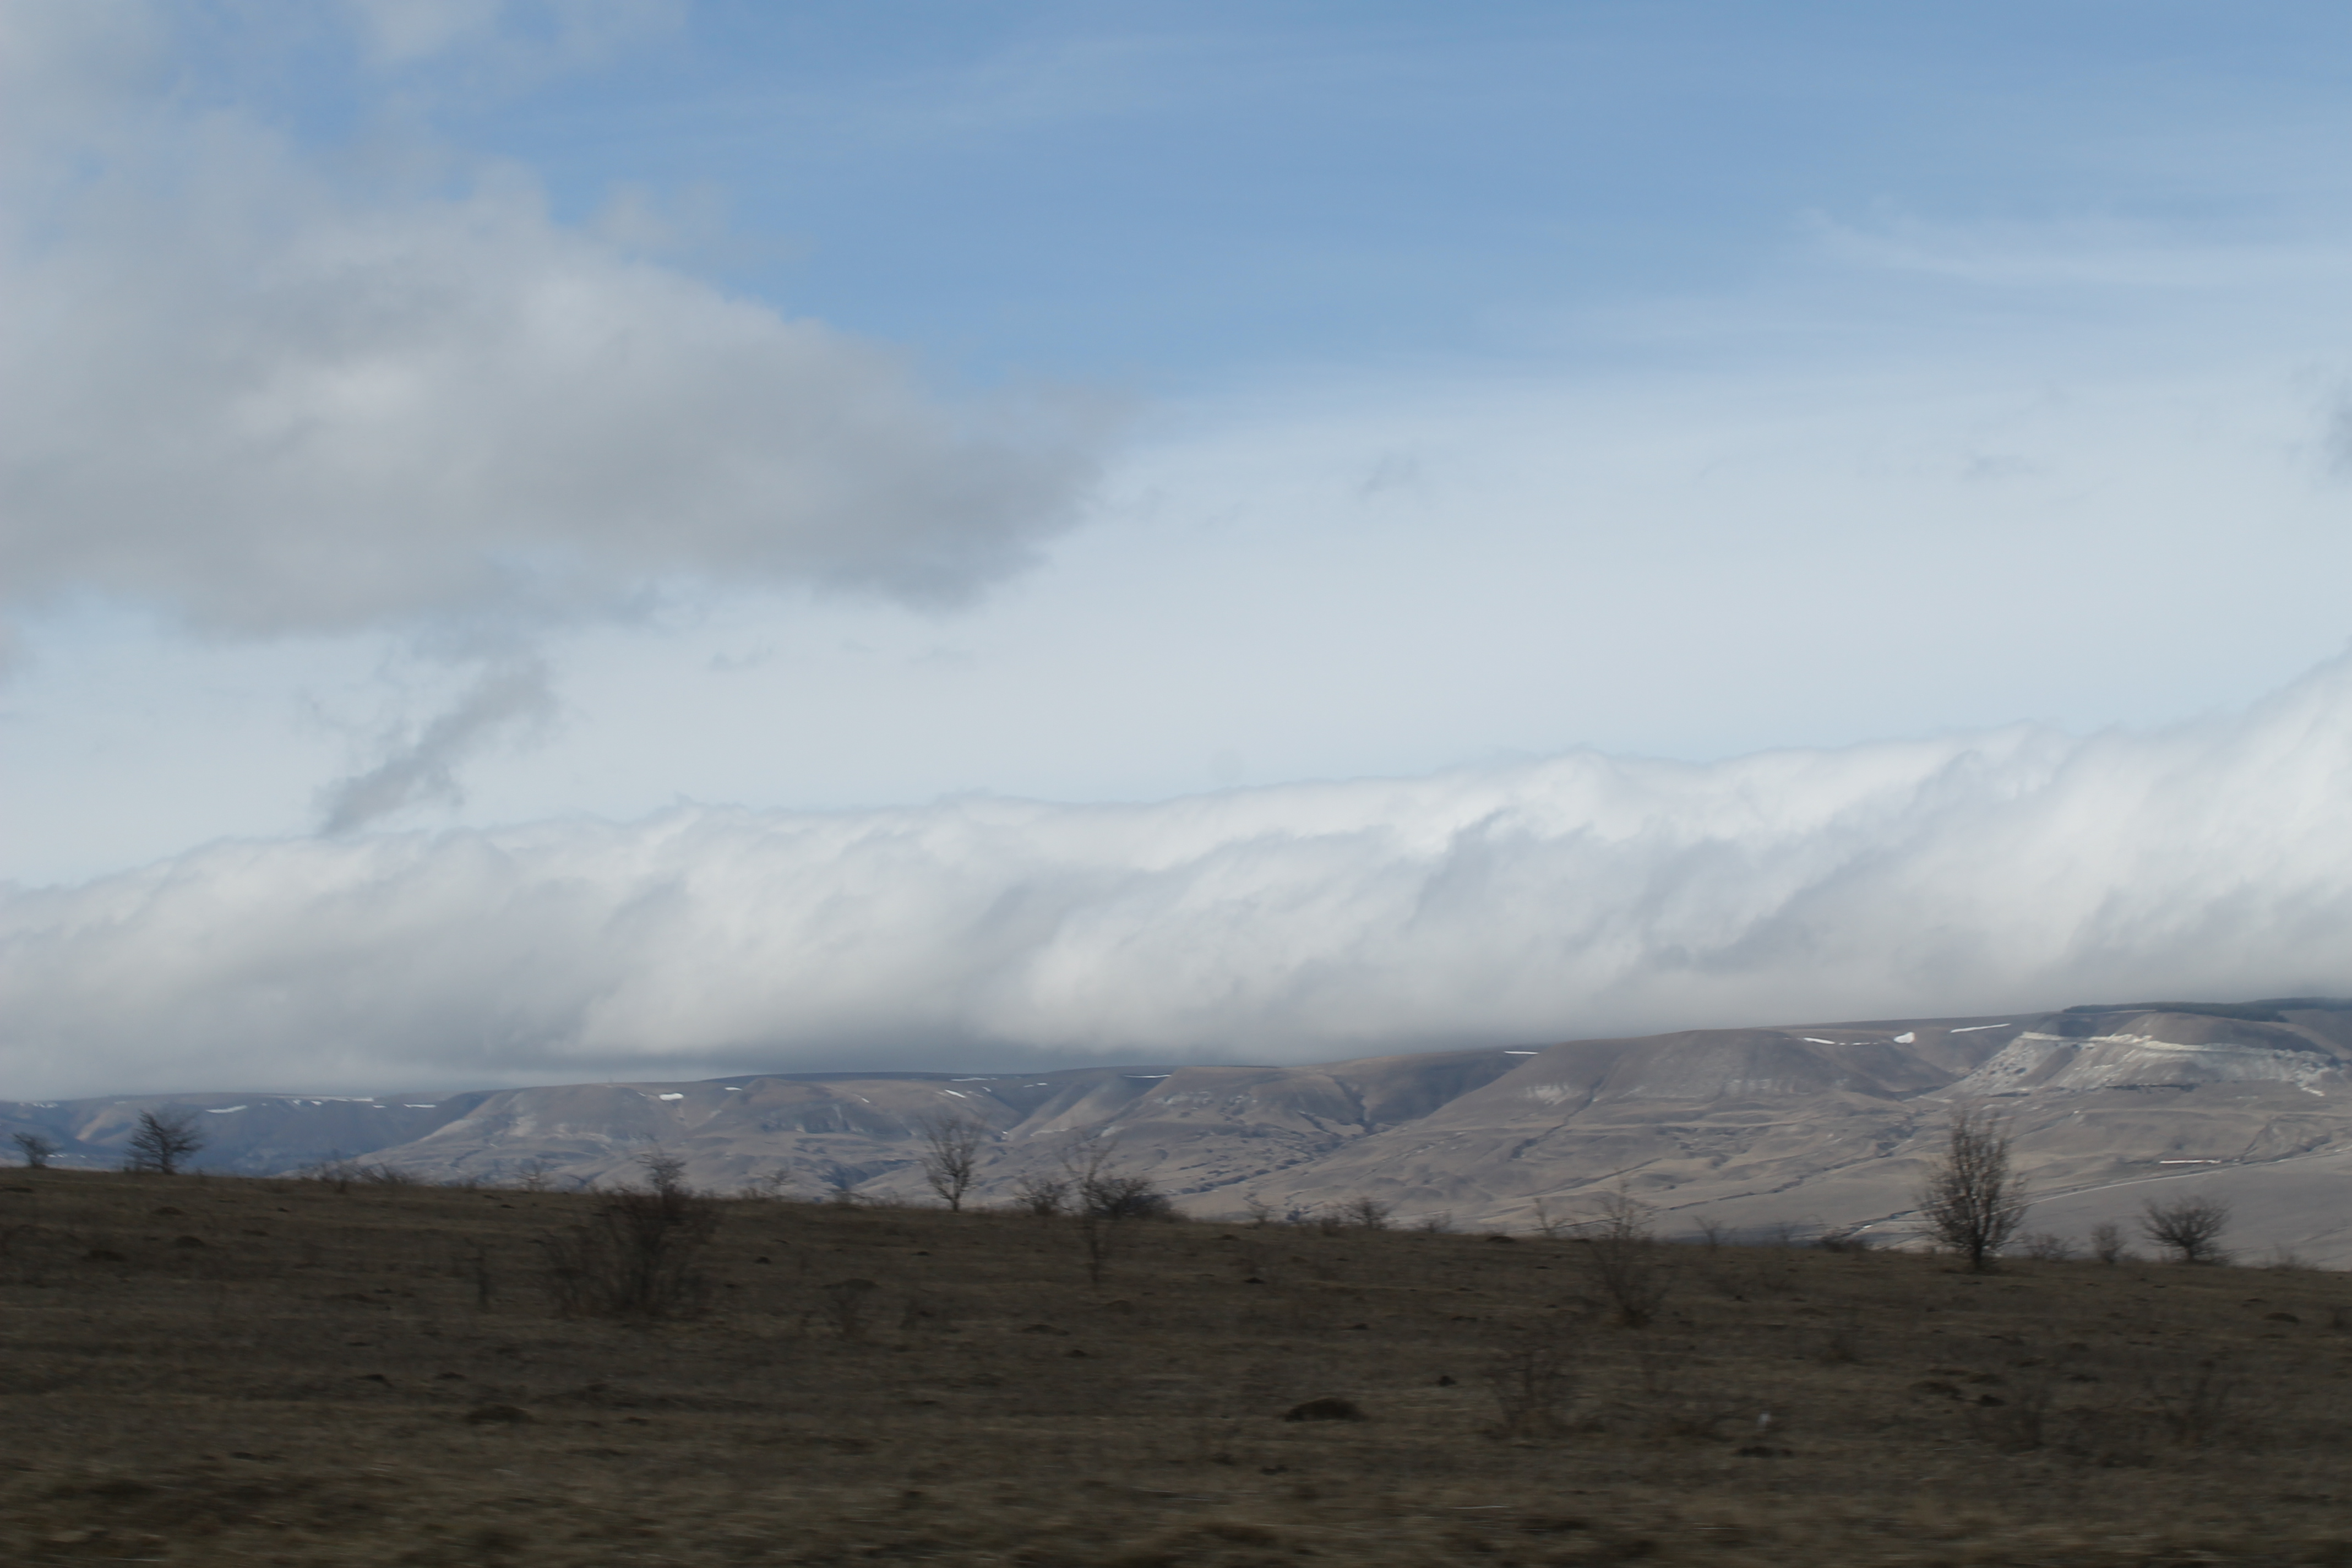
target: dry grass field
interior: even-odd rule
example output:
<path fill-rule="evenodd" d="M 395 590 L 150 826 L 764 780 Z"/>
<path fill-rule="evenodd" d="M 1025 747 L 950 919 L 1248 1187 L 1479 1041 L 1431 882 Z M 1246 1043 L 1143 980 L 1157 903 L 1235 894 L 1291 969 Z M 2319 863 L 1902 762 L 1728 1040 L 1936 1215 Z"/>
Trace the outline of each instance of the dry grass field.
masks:
<path fill-rule="evenodd" d="M 587 1194 L 14 1170 L 0 1180 L 0 1557 L 10 1563 L 509 1564 L 977 1563 L 1146 1565 L 1297 1563 L 2120 1564 L 2352 1563 L 2352 1279 L 2332 1273 L 2130 1263 L 2013 1262 L 1981 1279 L 1923 1256 L 1677 1245 L 1636 1259 L 1665 1294 L 1647 1326 L 1624 1327 L 1592 1268 L 1593 1248 L 1575 1241 L 1154 1221 L 1126 1225 L 1097 1285 L 1072 1220 L 730 1199 L 702 1255 L 707 1305 L 654 1321 L 557 1313 L 541 1237 L 569 1236 L 604 1200 Z"/>

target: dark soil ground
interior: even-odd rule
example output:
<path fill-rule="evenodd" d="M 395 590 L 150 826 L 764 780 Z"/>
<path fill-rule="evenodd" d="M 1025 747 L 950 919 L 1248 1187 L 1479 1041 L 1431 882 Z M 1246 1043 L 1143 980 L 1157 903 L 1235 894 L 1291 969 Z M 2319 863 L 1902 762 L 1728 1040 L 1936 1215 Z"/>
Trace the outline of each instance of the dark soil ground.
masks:
<path fill-rule="evenodd" d="M 2352 1278 L 2323 1272 L 2018 1261 L 1986 1278 L 1920 1255 L 1673 1246 L 1636 1259 L 1666 1293 L 1648 1325 L 1627 1328 L 1580 1242 L 1141 1220 L 1121 1227 L 1098 1285 L 1069 1219 L 728 1200 L 706 1250 L 707 1307 L 650 1322 L 556 1314 L 542 1246 L 593 1215 L 597 1196 L 313 1182 L 13 1171 L 0 1181 L 0 1556 L 9 1563 L 508 1564 L 980 1563 L 1145 1565 L 1278 1563 L 2137 1564 L 2352 1563 Z"/>

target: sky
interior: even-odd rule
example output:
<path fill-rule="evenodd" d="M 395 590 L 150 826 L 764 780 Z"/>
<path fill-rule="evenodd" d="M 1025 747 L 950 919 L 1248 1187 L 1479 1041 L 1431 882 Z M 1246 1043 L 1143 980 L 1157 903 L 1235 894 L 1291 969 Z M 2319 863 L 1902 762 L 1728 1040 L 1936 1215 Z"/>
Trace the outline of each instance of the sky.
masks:
<path fill-rule="evenodd" d="M 353 1091 L 750 1070 L 1311 1059 L 1738 1023 L 2352 990 L 2352 611 L 2350 13 L 2321 4 L 1490 4 L 646 0 L 0 0 L 0 1098 L 211 1088 Z"/>

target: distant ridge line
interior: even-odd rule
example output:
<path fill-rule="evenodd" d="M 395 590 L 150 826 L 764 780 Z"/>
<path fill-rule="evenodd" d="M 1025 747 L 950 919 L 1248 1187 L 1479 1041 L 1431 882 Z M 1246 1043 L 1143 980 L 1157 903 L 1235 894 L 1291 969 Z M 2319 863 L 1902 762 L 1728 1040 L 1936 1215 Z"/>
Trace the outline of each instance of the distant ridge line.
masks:
<path fill-rule="evenodd" d="M 2241 1004 L 2217 1004 L 2178 1002 L 2156 1002 L 2116 1005 L 2074 1005 L 2063 1010 L 2069 1015 L 2119 1013 L 2168 1013 L 2208 1016 L 2258 1023 L 2285 1023 L 2285 1011 L 2352 1011 L 2352 999 L 2320 997 L 2292 997 L 2265 999 Z"/>

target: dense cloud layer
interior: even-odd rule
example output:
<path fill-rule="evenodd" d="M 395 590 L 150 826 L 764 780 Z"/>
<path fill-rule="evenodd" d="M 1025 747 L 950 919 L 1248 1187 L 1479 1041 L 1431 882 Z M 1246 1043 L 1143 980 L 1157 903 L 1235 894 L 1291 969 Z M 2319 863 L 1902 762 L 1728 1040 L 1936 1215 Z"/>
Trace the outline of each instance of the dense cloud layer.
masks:
<path fill-rule="evenodd" d="M 2006 1009 L 2094 999 L 2351 991 L 2352 661 L 2337 661 L 2243 714 L 2154 733 L 2071 738 L 2039 731 L 1752 756 L 1706 767 L 1579 755 L 1487 773 L 1236 792 L 1118 808 L 988 801 L 839 816 L 686 810 L 635 825 L 553 824 L 509 831 L 221 845 L 73 889 L 13 891 L 0 908 L 0 1095 L 182 1086 L 387 1087 L 780 1068 L 982 1066 L 1100 1058 L 1290 1059 L 1747 1021 Z"/>

